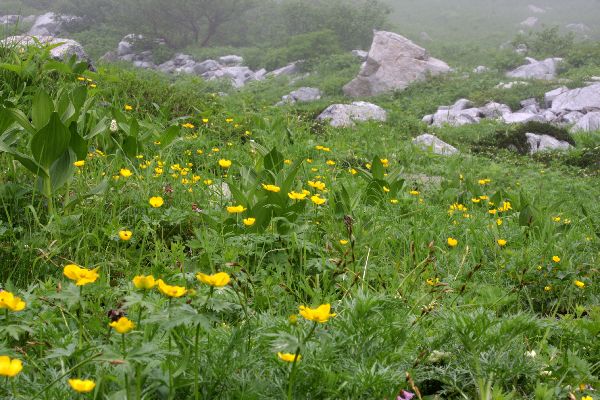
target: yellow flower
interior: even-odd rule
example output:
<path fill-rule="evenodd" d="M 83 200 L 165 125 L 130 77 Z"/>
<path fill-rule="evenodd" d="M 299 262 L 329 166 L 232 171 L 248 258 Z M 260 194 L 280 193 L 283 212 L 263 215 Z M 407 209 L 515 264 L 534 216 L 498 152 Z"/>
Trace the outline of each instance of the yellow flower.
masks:
<path fill-rule="evenodd" d="M 111 327 L 117 332 L 120 334 L 126 334 L 130 332 L 130 331 L 134 329 L 135 325 L 133 322 L 126 317 L 123 316 L 117 321 L 112 322 L 108 325 Z"/>
<path fill-rule="evenodd" d="M 79 160 L 75 162 L 72 164 L 76 167 L 80 168 L 84 166 L 85 164 L 85 160 Z"/>
<path fill-rule="evenodd" d="M 491 181 L 491 179 L 481 179 L 478 181 L 479 185 L 485 185 L 490 183 Z"/>
<path fill-rule="evenodd" d="M 130 105 L 126 104 L 124 107 L 125 111 L 132 111 L 133 109 L 134 108 Z"/>
<path fill-rule="evenodd" d="M 163 198 L 159 196 L 154 196 L 156 197 L 151 197 L 149 200 L 149 204 L 154 208 L 158 208 L 162 206 L 164 203 L 164 202 Z"/>
<path fill-rule="evenodd" d="M 16 296 L 12 293 L 7 291 L 0 291 L 0 309 L 7 309 L 14 312 L 22 311 L 26 307 L 26 303 L 20 298 Z"/>
<path fill-rule="evenodd" d="M 288 165 L 292 164 L 292 160 L 288 159 L 285 159 L 284 162 L 284 164 Z"/>
<path fill-rule="evenodd" d="M 254 225 L 256 221 L 256 219 L 254 218 L 246 218 L 242 220 L 244 225 L 249 227 Z"/>
<path fill-rule="evenodd" d="M 343 246 L 348 244 L 350 242 L 347 240 L 342 239 L 338 241 L 340 242 L 339 243 Z"/>
<path fill-rule="evenodd" d="M 132 237 L 132 232 L 128 230 L 120 230 L 118 234 L 120 239 L 124 241 L 129 241 Z"/>
<path fill-rule="evenodd" d="M 233 118 L 226 118 L 226 120 L 224 120 L 228 123 L 232 123 L 233 122 Z"/>
<path fill-rule="evenodd" d="M 208 118 L 204 118 L 203 117 L 202 122 L 206 124 L 207 122 L 208 124 L 209 120 Z"/>
<path fill-rule="evenodd" d="M 554 222 L 559 222 L 561 221 L 561 217 L 559 216 L 554 217 L 552 218 Z"/>
<path fill-rule="evenodd" d="M 229 206 L 226 208 L 228 213 L 233 214 L 238 214 L 243 212 L 247 210 L 248 209 L 241 205 L 236 205 L 238 206 Z"/>
<path fill-rule="evenodd" d="M 294 191 L 288 193 L 288 197 L 293 200 L 305 200 L 307 195 L 310 193 L 306 191 L 301 192 L 303 193 L 298 193 Z"/>
<path fill-rule="evenodd" d="M 68 382 L 71 388 L 75 391 L 79 393 L 88 393 L 94 390 L 96 383 L 92 380 L 70 379 L 69 378 Z"/>
<path fill-rule="evenodd" d="M 322 191 L 324 190 L 326 186 L 325 183 L 324 183 L 320 181 L 308 181 L 308 185 L 311 187 L 316 189 Z"/>
<path fill-rule="evenodd" d="M 380 159 L 381 164 L 382 162 L 383 167 L 387 168 L 389 165 L 389 160 L 387 159 Z"/>
<path fill-rule="evenodd" d="M 161 279 L 160 279 L 155 282 L 158 284 L 158 288 L 161 293 L 169 297 L 172 297 L 177 298 L 181 297 L 187 293 L 187 291 L 185 287 L 177 286 L 172 286 L 167 284 Z"/>
<path fill-rule="evenodd" d="M 507 211 L 512 210 L 512 206 L 510 202 L 504 201 L 502 204 L 502 206 L 498 208 L 498 211 L 502 212 L 506 212 Z"/>
<path fill-rule="evenodd" d="M 86 79 L 87 78 L 81 76 L 76 79 L 79 81 L 85 81 Z"/>
<path fill-rule="evenodd" d="M 556 263 L 558 263 L 562 260 L 561 259 L 560 257 L 555 255 L 555 256 L 552 257 L 552 261 Z"/>
<path fill-rule="evenodd" d="M 230 160 L 224 159 L 220 159 L 218 162 L 219 166 L 225 169 L 230 168 L 232 164 L 232 161 Z"/>
<path fill-rule="evenodd" d="M 98 268 L 91 270 L 73 264 L 69 264 L 64 267 L 63 272 L 64 275 L 75 282 L 77 286 L 83 286 L 94 282 L 98 279 L 99 275 L 97 272 Z"/>
<path fill-rule="evenodd" d="M 353 175 L 354 175 L 358 174 L 358 171 L 356 169 L 352 168 L 348 171 Z"/>
<path fill-rule="evenodd" d="M 388 187 L 384 186 L 383 185 L 383 190 L 385 193 L 389 193 L 390 191 L 390 189 Z"/>
<path fill-rule="evenodd" d="M 271 192 L 276 193 L 280 192 L 281 189 L 278 186 L 269 184 L 262 184 L 263 189 L 264 189 Z"/>
<path fill-rule="evenodd" d="M 480 203 L 481 201 L 481 199 L 477 198 L 473 198 L 470 200 L 474 203 Z"/>
<path fill-rule="evenodd" d="M 494 215 L 498 212 L 497 211 L 496 209 L 491 209 L 493 210 L 488 210 L 488 213 L 492 215 Z"/>
<path fill-rule="evenodd" d="M 399 200 L 397 199 L 390 199 L 390 203 L 393 204 L 398 204 L 399 202 Z"/>
<path fill-rule="evenodd" d="M 585 287 L 585 283 L 581 281 L 577 280 L 575 280 L 574 283 L 578 288 L 583 288 Z"/>
<path fill-rule="evenodd" d="M 155 278 L 151 275 L 145 276 L 141 275 L 133 277 L 133 282 L 134 286 L 138 289 L 147 290 L 151 289 L 156 285 Z"/>
<path fill-rule="evenodd" d="M 132 174 L 132 173 L 129 169 L 123 168 L 122 167 L 119 172 L 120 175 L 126 178 L 131 176 Z"/>
<path fill-rule="evenodd" d="M 207 186 L 211 186 L 213 183 L 214 182 L 210 179 L 207 179 L 202 182 Z"/>
<path fill-rule="evenodd" d="M 451 237 L 450 236 L 447 240 L 447 244 L 451 247 L 456 247 L 458 243 L 458 240 Z"/>
<path fill-rule="evenodd" d="M 503 239 L 499 239 L 498 238 L 497 243 L 500 247 L 502 247 L 506 246 L 507 242 L 507 241 Z"/>
<path fill-rule="evenodd" d="M 331 318 L 337 315 L 330 313 L 331 309 L 330 304 L 324 304 L 314 309 L 309 308 L 304 306 L 299 306 L 299 311 L 301 316 L 308 320 L 321 323 L 325 323 Z"/>
<path fill-rule="evenodd" d="M 184 123 L 186 124 L 182 124 L 182 127 L 189 129 L 192 129 L 196 127 L 193 124 L 189 123 Z"/>
<path fill-rule="evenodd" d="M 336 164 L 336 162 L 332 160 L 328 160 L 327 162 L 326 160 L 326 164 L 330 166 L 335 166 Z"/>
<path fill-rule="evenodd" d="M 279 359 L 286 362 L 295 362 L 293 361 L 299 362 L 303 356 L 299 355 L 296 358 L 296 355 L 291 353 L 286 353 L 278 352 L 277 354 Z"/>
<path fill-rule="evenodd" d="M 319 205 L 323 205 L 326 201 L 326 199 L 321 198 L 318 194 L 311 196 L 311 200 L 314 204 Z"/>
<path fill-rule="evenodd" d="M 223 272 L 220 272 L 210 275 L 202 273 L 198 273 L 196 276 L 199 281 L 214 287 L 224 287 L 230 282 L 231 278 L 227 273 Z"/>
<path fill-rule="evenodd" d="M 503 224 L 503 220 L 500 218 L 499 217 L 496 221 L 497 226 L 499 226 Z"/>
<path fill-rule="evenodd" d="M 12 359 L 8 356 L 0 356 L 0 376 L 9 377 L 14 377 L 22 371 L 23 367 L 21 360 L 17 359 Z"/>
<path fill-rule="evenodd" d="M 420 192 L 416 190 L 413 190 L 408 193 L 411 195 L 416 196 L 420 195 Z"/>
<path fill-rule="evenodd" d="M 552 287 L 549 285 L 544 287 L 544 291 L 547 291 L 548 292 L 552 290 Z"/>
<path fill-rule="evenodd" d="M 426 280 L 427 285 L 431 286 L 435 286 L 439 284 L 440 280 L 439 278 L 430 278 Z"/>
<path fill-rule="evenodd" d="M 584 396 L 580 399 L 583 400 L 593 400 L 592 396 L 587 395 L 589 396 Z"/>

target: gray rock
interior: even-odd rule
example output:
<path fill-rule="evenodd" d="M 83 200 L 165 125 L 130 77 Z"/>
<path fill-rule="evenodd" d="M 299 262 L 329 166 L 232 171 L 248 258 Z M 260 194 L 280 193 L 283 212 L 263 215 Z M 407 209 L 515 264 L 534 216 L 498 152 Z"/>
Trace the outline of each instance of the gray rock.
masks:
<path fill-rule="evenodd" d="M 451 106 L 440 106 L 435 114 L 431 118 L 433 126 L 441 126 L 447 124 L 453 126 L 462 126 L 462 125 L 478 123 L 482 114 L 478 108 L 472 108 L 472 102 L 467 99 L 460 99 Z"/>
<path fill-rule="evenodd" d="M 530 149 L 530 154 L 538 153 L 542 151 L 563 150 L 567 150 L 572 147 L 569 143 L 565 141 L 561 141 L 551 136 L 547 135 L 541 135 L 533 133 L 526 133 L 527 141 L 529 145 Z"/>
<path fill-rule="evenodd" d="M 528 82 L 520 81 L 513 81 L 506 83 L 502 82 L 495 86 L 495 88 L 500 89 L 511 89 L 516 86 L 526 86 L 530 84 Z"/>
<path fill-rule="evenodd" d="M 585 24 L 581 23 L 572 23 L 566 25 L 565 28 L 573 32 L 581 34 L 585 34 L 590 32 L 591 28 Z"/>
<path fill-rule="evenodd" d="M 506 113 L 502 115 L 502 122 L 509 124 L 514 124 L 532 122 L 546 122 L 543 116 L 536 114 L 528 112 L 516 112 L 514 113 Z"/>
<path fill-rule="evenodd" d="M 441 155 L 452 155 L 458 153 L 458 149 L 444 142 L 435 136 L 431 134 L 423 134 L 413 139 L 412 143 L 420 148 L 425 151 L 430 151 L 436 154 Z"/>
<path fill-rule="evenodd" d="M 503 115 L 512 113 L 510 107 L 504 104 L 494 102 L 490 102 L 485 105 L 479 109 L 482 115 L 486 118 L 499 118 Z"/>
<path fill-rule="evenodd" d="M 217 61 L 213 60 L 205 60 L 205 61 L 198 63 L 194 66 L 194 73 L 198 75 L 201 75 L 207 72 L 212 71 L 218 70 L 220 68 L 220 64 Z"/>
<path fill-rule="evenodd" d="M 145 39 L 143 35 L 128 34 L 120 41 L 117 47 L 117 54 L 120 56 L 124 56 L 129 54 L 133 54 L 136 41 Z"/>
<path fill-rule="evenodd" d="M 219 58 L 219 62 L 224 65 L 227 66 L 238 66 L 243 65 L 244 61 L 243 57 L 235 55 L 227 55 Z"/>
<path fill-rule="evenodd" d="M 548 108 L 552 107 L 552 103 L 556 97 L 568 91 L 569 90 L 566 86 L 562 86 L 558 88 L 548 92 L 544 95 L 545 106 Z"/>
<path fill-rule="evenodd" d="M 366 61 L 368 56 L 368 52 L 367 51 L 359 50 L 352 50 L 352 55 L 353 55 L 359 59 L 361 61 Z"/>
<path fill-rule="evenodd" d="M 50 50 L 50 56 L 57 60 L 63 61 L 75 55 L 78 60 L 81 61 L 87 62 L 90 68 L 93 69 L 93 65 L 89 57 L 80 43 L 70 39 L 57 38 L 50 36 L 42 36 L 34 37 L 30 35 L 23 35 L 19 36 L 12 36 L 0 41 L 0 46 L 12 46 L 23 47 L 38 46 L 37 40 L 41 46 L 53 46 L 58 45 Z"/>
<path fill-rule="evenodd" d="M 382 31 L 375 31 L 373 42 L 366 61 L 361 68 L 358 76 L 344 87 L 344 93 L 351 97 L 366 97 L 397 90 L 403 90 L 412 82 L 423 80 L 428 76 L 449 72 L 450 68 L 447 64 L 440 60 L 430 57 L 426 50 L 418 46 L 406 38 L 394 33 Z"/>
<path fill-rule="evenodd" d="M 267 74 L 267 70 L 263 68 L 255 72 L 255 76 L 256 80 L 264 80 Z"/>
<path fill-rule="evenodd" d="M 528 7 L 529 11 L 533 13 L 536 13 L 541 14 L 546 12 L 546 10 L 540 7 L 536 6 L 532 4 L 529 4 Z"/>
<path fill-rule="evenodd" d="M 542 61 L 536 61 L 530 58 L 530 63 L 519 67 L 516 69 L 507 73 L 507 76 L 513 78 L 529 79 L 552 80 L 556 78 L 557 67 L 562 60 L 561 58 L 549 58 Z"/>
<path fill-rule="evenodd" d="M 307 87 L 302 87 L 282 97 L 282 101 L 277 104 L 277 105 L 301 103 L 310 102 L 315 101 L 321 99 L 322 93 L 319 89 L 315 88 Z"/>
<path fill-rule="evenodd" d="M 22 21 L 23 17 L 20 15 L 3 15 L 5 16 L 0 16 L 0 25 L 15 25 Z"/>
<path fill-rule="evenodd" d="M 366 102 L 354 102 L 350 105 L 344 104 L 335 104 L 328 107 L 317 117 L 317 120 L 322 121 L 329 121 L 329 124 L 334 127 L 347 127 L 354 126 L 356 122 L 362 122 L 371 120 L 380 121 L 387 121 L 387 112 L 379 106 Z"/>
<path fill-rule="evenodd" d="M 207 80 L 222 79 L 226 79 L 230 80 L 234 87 L 239 88 L 243 86 L 250 81 L 256 80 L 254 72 L 250 68 L 243 66 L 239 66 L 235 67 L 223 67 L 219 69 L 211 71 L 206 72 L 201 76 Z"/>
<path fill-rule="evenodd" d="M 548 122 L 551 123 L 556 121 L 557 120 L 557 116 L 552 111 L 548 110 L 544 110 L 540 115 Z"/>
<path fill-rule="evenodd" d="M 481 65 L 473 69 L 472 73 L 484 73 L 489 71 L 490 69 L 488 67 Z"/>
<path fill-rule="evenodd" d="M 565 114 L 561 116 L 561 121 L 566 124 L 572 125 L 578 123 L 580 119 L 584 118 L 584 114 L 578 111 L 573 111 Z"/>
<path fill-rule="evenodd" d="M 64 33 L 64 25 L 81 19 L 80 17 L 65 15 L 58 15 L 52 12 L 49 12 L 37 17 L 33 25 L 28 33 L 31 36 L 56 36 Z"/>
<path fill-rule="evenodd" d="M 533 27 L 538 23 L 539 19 L 536 17 L 528 17 L 528 18 L 521 22 L 520 25 L 525 27 L 529 27 L 529 28 Z"/>
<path fill-rule="evenodd" d="M 600 110 L 600 83 L 598 83 L 585 87 L 566 91 L 555 97 L 552 103 L 552 111 L 556 113 L 562 113 L 570 111 L 574 111 L 587 112 Z"/>
<path fill-rule="evenodd" d="M 298 61 L 291 63 L 283 67 L 268 73 L 267 76 L 279 77 L 280 76 L 292 75 L 296 74 L 300 72 L 300 67 L 301 61 Z"/>
<path fill-rule="evenodd" d="M 577 122 L 572 128 L 572 132 L 585 132 L 600 131 L 600 112 L 592 112 L 587 114 L 580 118 Z"/>
<path fill-rule="evenodd" d="M 422 122 L 427 123 L 425 124 L 431 125 L 433 122 L 433 115 L 429 114 L 431 115 L 426 115 L 422 118 Z"/>

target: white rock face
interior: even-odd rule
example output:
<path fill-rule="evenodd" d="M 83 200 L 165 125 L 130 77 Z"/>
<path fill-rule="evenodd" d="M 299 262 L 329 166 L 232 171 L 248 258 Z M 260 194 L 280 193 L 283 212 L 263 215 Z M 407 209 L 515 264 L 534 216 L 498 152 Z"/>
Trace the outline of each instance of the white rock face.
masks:
<path fill-rule="evenodd" d="M 81 44 L 73 40 L 69 39 L 57 38 L 50 36 L 39 36 L 34 39 L 34 37 L 30 35 L 23 35 L 19 36 L 12 36 L 0 41 L 0 46 L 5 46 L 5 45 L 21 47 L 38 46 L 36 39 L 39 41 L 41 46 L 49 46 L 60 45 L 49 50 L 52 58 L 62 61 L 75 55 L 79 61 L 87 62 L 91 69 L 93 67 L 91 61 Z"/>
<path fill-rule="evenodd" d="M 485 118 L 498 118 L 503 117 L 501 116 L 505 114 L 509 114 L 512 112 L 509 106 L 507 105 L 495 102 L 490 102 L 480 108 L 480 112 L 482 113 Z"/>
<path fill-rule="evenodd" d="M 328 107 L 317 117 L 317 120 L 324 121 L 329 121 L 329 124 L 334 127 L 347 127 L 354 126 L 356 122 L 362 122 L 371 120 L 380 121 L 387 121 L 387 112 L 380 107 L 374 104 L 366 102 L 354 102 L 350 105 L 342 104 L 335 104 Z"/>
<path fill-rule="evenodd" d="M 358 76 L 344 87 L 344 93 L 351 97 L 365 97 L 372 96 L 387 92 L 405 89 L 412 82 L 423 80 L 430 74 L 434 75 L 449 72 L 450 68 L 447 64 L 440 60 L 430 57 L 427 51 L 406 38 L 392 32 L 376 31 L 374 35 L 374 39 L 366 61 L 361 68 Z"/>
<path fill-rule="evenodd" d="M 555 98 L 569 90 L 566 86 L 562 86 L 558 88 L 553 90 L 546 93 L 545 94 L 544 98 L 546 107 L 550 108 Z"/>
<path fill-rule="evenodd" d="M 452 155 L 458 153 L 458 149 L 444 142 L 435 136 L 431 134 L 423 134 L 413 139 L 412 143 L 420 148 L 425 151 L 430 151 L 436 154 L 441 155 Z"/>
<path fill-rule="evenodd" d="M 546 122 L 544 118 L 537 114 L 526 112 L 517 112 L 513 113 L 507 113 L 501 116 L 504 123 L 511 124 L 519 123 L 536 122 Z"/>
<path fill-rule="evenodd" d="M 529 59 L 529 64 L 524 65 L 519 67 L 514 70 L 507 73 L 507 76 L 513 78 L 548 80 L 552 80 L 556 78 L 557 69 L 558 65 L 562 62 L 562 58 L 549 58 L 540 62 L 533 59 Z"/>
<path fill-rule="evenodd" d="M 451 106 L 440 106 L 437 111 L 432 117 L 432 124 L 435 126 L 441 126 L 447 124 L 453 126 L 462 126 L 462 125 L 478 123 L 482 115 L 481 111 L 476 108 L 472 108 L 472 102 L 467 99 L 460 99 Z"/>
<path fill-rule="evenodd" d="M 589 86 L 567 91 L 555 97 L 552 103 L 552 111 L 556 113 L 562 113 L 570 111 L 574 111 L 587 112 L 600 110 L 600 84 L 594 84 Z"/>
<path fill-rule="evenodd" d="M 282 97 L 282 101 L 277 104 L 278 105 L 290 104 L 312 102 L 321 99 L 322 93 L 319 89 L 315 88 L 307 87 L 302 87 Z"/>
<path fill-rule="evenodd" d="M 525 27 L 529 27 L 529 28 L 533 27 L 538 23 L 539 19 L 536 17 L 528 17 L 528 18 L 521 22 L 520 25 Z"/>
<path fill-rule="evenodd" d="M 565 141 L 561 141 L 551 136 L 547 135 L 541 135 L 533 133 L 526 133 L 527 141 L 529 145 L 530 149 L 530 154 L 538 153 L 542 151 L 567 150 L 572 147 L 569 143 Z"/>
<path fill-rule="evenodd" d="M 577 122 L 572 128 L 572 132 L 587 132 L 600 131 L 600 112 L 592 112 L 587 114 L 580 118 Z"/>
<path fill-rule="evenodd" d="M 238 66 L 243 65 L 244 61 L 243 57 L 235 55 L 226 55 L 228 56 L 223 56 L 219 58 L 219 62 L 224 65 L 229 66 Z"/>
<path fill-rule="evenodd" d="M 76 21 L 80 19 L 79 17 L 66 15 L 58 15 L 52 12 L 48 12 L 48 13 L 38 16 L 35 21 L 28 34 L 32 36 L 55 36 L 64 33 L 63 28 L 64 24 Z"/>

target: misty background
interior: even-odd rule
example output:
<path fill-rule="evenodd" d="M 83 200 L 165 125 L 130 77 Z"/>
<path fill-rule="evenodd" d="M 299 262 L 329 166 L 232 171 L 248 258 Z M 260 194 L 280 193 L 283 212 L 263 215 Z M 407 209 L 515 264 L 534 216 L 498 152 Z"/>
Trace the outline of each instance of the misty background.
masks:
<path fill-rule="evenodd" d="M 498 51 L 516 41 L 524 42 L 533 35 L 548 32 L 575 41 L 600 39 L 600 0 L 538 0 L 534 1 L 508 0 L 328 0 L 29 0 L 3 0 L 0 6 L 0 15 L 38 15 L 49 11 L 82 17 L 66 25 L 64 35 L 82 43 L 92 58 L 97 59 L 115 48 L 124 35 L 134 33 L 164 39 L 166 46 L 157 47 L 151 39 L 144 45 L 152 50 L 156 63 L 165 62 L 176 52 L 184 52 L 200 59 L 233 52 L 242 55 L 250 67 L 278 68 L 291 61 L 358 49 L 368 50 L 374 29 L 384 29 L 396 32 L 427 48 L 432 54 L 451 63 L 475 65 L 498 62 Z M 16 27 L 4 26 L 4 35 L 28 31 L 27 22 Z M 548 46 L 555 54 L 537 54 L 541 56 L 560 56 L 560 46 L 550 41 Z"/>

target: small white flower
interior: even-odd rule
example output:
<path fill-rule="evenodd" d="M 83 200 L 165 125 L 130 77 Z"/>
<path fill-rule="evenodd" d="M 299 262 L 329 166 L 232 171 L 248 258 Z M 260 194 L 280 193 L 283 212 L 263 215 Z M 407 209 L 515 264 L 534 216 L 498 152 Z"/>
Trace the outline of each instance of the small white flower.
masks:
<path fill-rule="evenodd" d="M 535 358 L 537 354 L 535 350 L 530 350 L 532 351 L 526 351 L 525 354 L 526 356 L 531 358 Z"/>
<path fill-rule="evenodd" d="M 114 133 L 115 132 L 117 132 L 118 128 L 117 121 L 113 119 L 111 122 L 110 127 L 110 131 Z"/>

